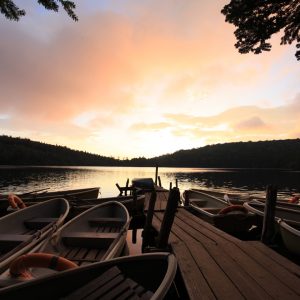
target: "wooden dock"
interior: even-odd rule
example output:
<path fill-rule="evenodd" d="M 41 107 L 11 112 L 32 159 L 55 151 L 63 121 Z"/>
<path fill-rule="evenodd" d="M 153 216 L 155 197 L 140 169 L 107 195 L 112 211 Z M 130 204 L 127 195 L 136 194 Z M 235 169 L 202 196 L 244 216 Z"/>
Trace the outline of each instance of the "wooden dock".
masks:
<path fill-rule="evenodd" d="M 156 186 L 155 188 L 156 192 L 156 200 L 154 210 L 157 211 L 162 211 L 166 209 L 166 207 L 168 199 L 169 194 L 169 190 L 165 189 L 161 187 Z M 147 192 L 146 194 L 145 192 L 145 211 L 148 211 L 149 203 L 151 196 L 151 192 Z"/>
<path fill-rule="evenodd" d="M 169 239 L 170 246 L 178 261 L 178 266 L 187 292 L 190 299 L 274 299 L 300 299 L 300 267 L 277 253 L 258 241 L 242 241 L 231 236 L 198 218 L 189 212 L 184 208 L 179 208 L 175 216 Z M 159 232 L 164 213 L 160 211 L 155 211 L 152 225 Z"/>

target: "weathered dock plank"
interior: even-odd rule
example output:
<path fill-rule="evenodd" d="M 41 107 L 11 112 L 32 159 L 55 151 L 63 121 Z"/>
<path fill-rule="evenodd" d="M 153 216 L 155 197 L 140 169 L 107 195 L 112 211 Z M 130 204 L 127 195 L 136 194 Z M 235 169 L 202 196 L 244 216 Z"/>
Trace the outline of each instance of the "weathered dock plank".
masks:
<path fill-rule="evenodd" d="M 239 240 L 229 235 L 207 223 L 180 207 L 177 212 L 172 228 L 169 241 L 172 249 L 178 259 L 178 263 L 186 288 L 191 299 L 292 299 L 299 299 L 300 297 L 300 279 L 300 268 L 286 259 L 282 258 L 276 253 L 272 255 L 268 252 L 275 252 L 263 245 Z M 153 220 L 153 226 L 159 231 L 164 212 L 155 212 Z M 289 267 L 283 266 L 285 263 Z"/>
<path fill-rule="evenodd" d="M 268 286 L 272 293 L 278 289 L 279 294 L 282 292 L 282 287 L 279 283 L 275 289 L 270 279 L 270 275 L 275 281 L 274 276 L 284 285 L 286 285 L 297 294 L 300 295 L 299 284 L 300 273 L 300 268 L 288 260 L 282 257 L 285 267 L 282 265 L 274 262 L 270 257 L 271 253 L 274 256 L 280 257 L 281 256 L 260 242 L 256 242 L 256 244 L 260 244 L 260 248 L 264 250 L 266 254 L 264 254 L 253 246 L 253 242 L 247 242 L 237 239 L 218 230 L 201 220 L 202 226 L 207 226 L 217 233 L 217 241 L 222 244 L 228 254 L 236 253 L 235 258 L 241 265 L 249 271 L 249 274 L 255 278 L 260 277 L 259 284 L 264 284 L 265 290 Z M 199 219 L 193 215 L 190 220 L 198 224 Z M 290 272 L 287 268 L 287 266 L 297 268 L 298 271 Z M 254 263 L 261 265 L 262 268 L 258 267 L 253 267 Z M 189 213 L 183 210 L 183 214 L 190 217 Z M 238 254 L 240 253 L 245 253 L 242 255 Z M 251 267 L 248 267 L 249 263 Z"/>
<path fill-rule="evenodd" d="M 156 200 L 154 210 L 157 211 L 165 210 L 166 208 L 168 198 L 169 194 L 169 190 L 163 189 L 165 188 L 159 187 L 158 186 L 155 188 L 157 197 Z M 145 211 L 147 211 L 149 206 L 149 202 L 151 197 L 151 192 L 146 192 L 145 195 Z"/>

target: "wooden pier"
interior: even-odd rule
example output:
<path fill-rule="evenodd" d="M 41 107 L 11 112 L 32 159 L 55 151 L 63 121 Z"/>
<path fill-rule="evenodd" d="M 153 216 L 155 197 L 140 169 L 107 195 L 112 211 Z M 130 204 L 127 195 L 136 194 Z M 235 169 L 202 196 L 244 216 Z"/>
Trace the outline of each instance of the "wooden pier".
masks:
<path fill-rule="evenodd" d="M 183 207 L 178 207 L 168 240 L 171 250 L 177 258 L 179 271 L 189 299 L 269 299 L 300 299 L 300 267 L 276 252 L 259 241 L 242 241 L 228 234 L 197 217 Z M 168 193 L 158 193 L 152 222 L 152 226 L 159 232 L 163 221 Z"/>
<path fill-rule="evenodd" d="M 184 208 L 179 208 L 176 214 L 170 235 L 169 242 L 172 252 L 176 255 L 180 272 L 190 299 L 300 299 L 300 267 L 285 258 L 258 241 L 242 241 L 231 236 L 198 218 L 189 212 Z M 153 225 L 159 232 L 164 212 L 154 212 Z"/>

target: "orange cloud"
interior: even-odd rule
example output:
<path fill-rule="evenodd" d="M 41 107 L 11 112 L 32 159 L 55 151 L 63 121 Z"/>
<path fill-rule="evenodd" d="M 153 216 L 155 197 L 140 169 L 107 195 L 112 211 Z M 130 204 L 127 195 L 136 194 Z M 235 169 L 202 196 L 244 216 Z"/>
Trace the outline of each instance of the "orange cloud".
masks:
<path fill-rule="evenodd" d="M 240 130 L 260 130 L 266 128 L 267 126 L 265 123 L 260 117 L 255 116 L 248 119 L 238 123 L 234 126 L 235 129 Z"/>
<path fill-rule="evenodd" d="M 154 138 L 149 143 L 153 145 L 156 137 L 152 132 L 163 131 L 171 149 L 185 145 L 197 146 L 197 141 L 224 140 L 239 139 L 263 129 L 264 136 L 276 132 L 284 136 L 299 132 L 298 120 L 299 100 L 290 105 L 284 103 L 299 91 L 298 80 L 300 72 L 294 65 L 294 57 L 287 48 L 275 46 L 270 53 L 258 56 L 250 55 L 240 55 L 234 47 L 234 27 L 226 23 L 220 11 L 226 1 L 153 1 L 96 2 L 92 4 L 86 1 L 78 1 L 79 23 L 73 23 L 63 14 L 40 15 L 29 5 L 28 17 L 17 24 L 1 19 L 0 33 L 1 37 L 0 52 L 0 96 L 1 114 L 11 116 L 6 120 L 0 119 L 3 132 L 19 133 L 46 141 L 58 141 L 91 151 L 101 151 L 101 154 L 124 151 L 113 139 L 121 132 L 124 137 L 124 143 L 129 140 L 132 146 L 128 148 L 146 151 L 139 143 L 145 143 L 145 139 Z M 143 141 L 141 132 L 148 132 Z"/>

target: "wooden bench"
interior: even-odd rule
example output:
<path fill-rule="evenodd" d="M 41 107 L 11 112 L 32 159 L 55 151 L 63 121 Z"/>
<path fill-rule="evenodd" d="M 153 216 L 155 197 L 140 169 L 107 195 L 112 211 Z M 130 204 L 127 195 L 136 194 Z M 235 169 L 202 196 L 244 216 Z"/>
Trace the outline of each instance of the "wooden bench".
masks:
<path fill-rule="evenodd" d="M 95 226 L 104 225 L 109 226 L 120 227 L 124 225 L 124 219 L 120 218 L 108 218 L 104 217 L 102 218 L 95 218 L 91 219 L 88 221 L 91 226 Z"/>
<path fill-rule="evenodd" d="M 71 232 L 67 234 L 62 236 L 62 240 L 65 245 L 68 246 L 75 247 L 96 248 L 104 248 L 109 246 L 119 235 L 119 233 L 94 232 Z"/>
<path fill-rule="evenodd" d="M 116 299 L 120 300 L 131 299 L 131 300 L 142 299 L 146 300 L 151 298 L 153 294 L 152 292 L 146 290 L 135 282 L 129 278 L 126 278 L 119 269 L 118 267 L 112 267 L 97 277 L 78 289 L 73 292 L 63 299 L 73 300 L 82 299 L 88 299 L 92 300 L 94 299 L 109 300 Z"/>
<path fill-rule="evenodd" d="M 10 250 L 14 248 L 20 244 L 26 242 L 31 239 L 32 239 L 32 235 L 28 235 L 12 234 L 0 234 L 0 248 L 1 252 L 9 251 Z"/>
<path fill-rule="evenodd" d="M 204 208 L 202 209 L 210 213 L 214 214 L 218 214 L 221 210 L 221 208 L 220 208 L 206 207 L 208 208 Z"/>
<path fill-rule="evenodd" d="M 193 202 L 195 206 L 201 207 L 201 208 L 206 206 L 208 201 L 206 200 L 200 200 L 196 198 L 194 199 L 195 198 L 190 198 L 189 200 L 191 204 Z"/>
<path fill-rule="evenodd" d="M 24 225 L 29 229 L 34 229 L 38 230 L 41 229 L 47 225 L 51 223 L 57 222 L 58 218 L 33 218 L 24 221 Z"/>

